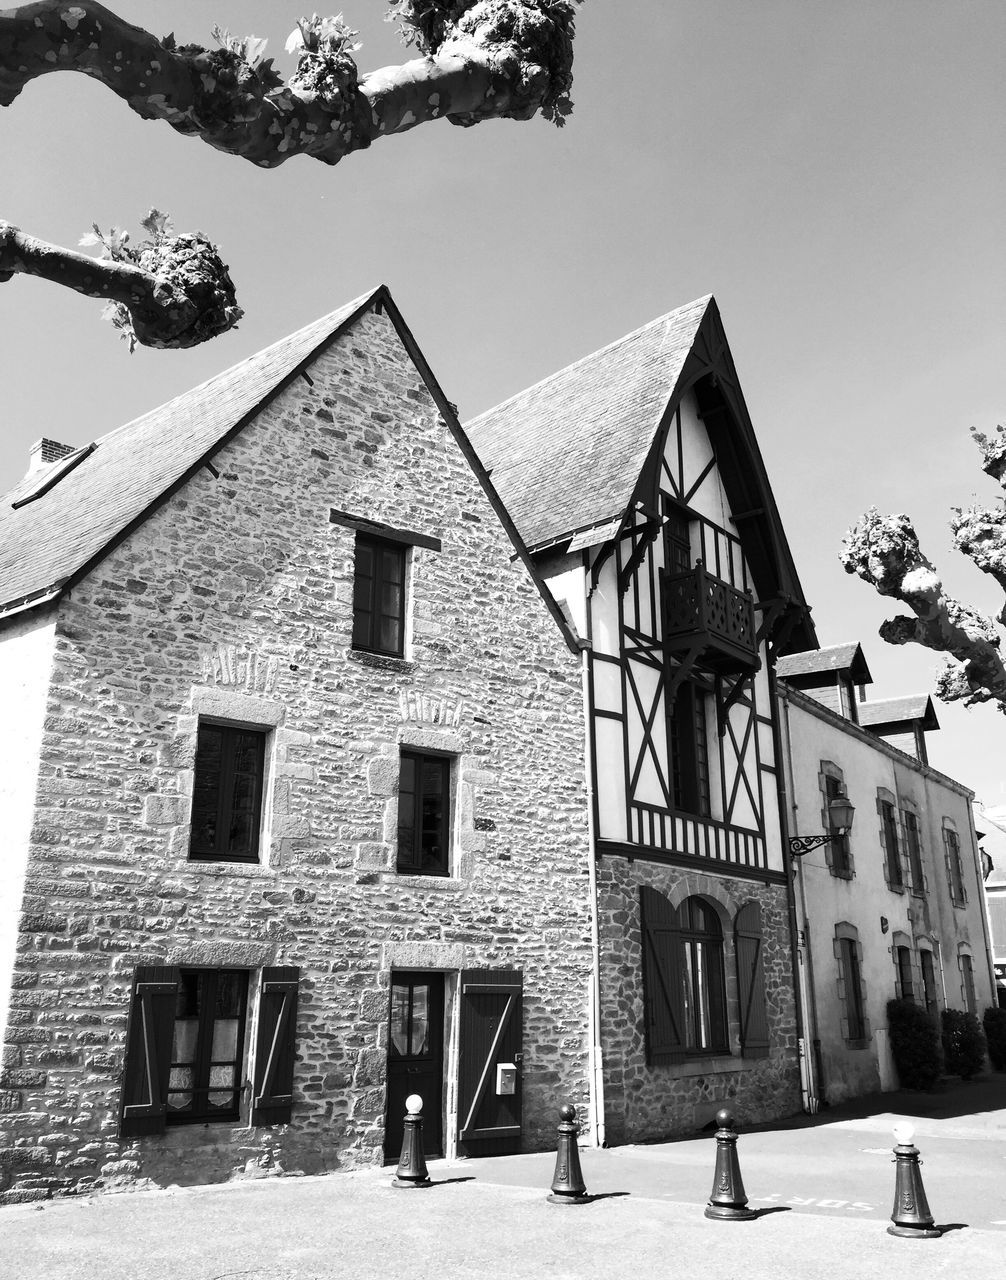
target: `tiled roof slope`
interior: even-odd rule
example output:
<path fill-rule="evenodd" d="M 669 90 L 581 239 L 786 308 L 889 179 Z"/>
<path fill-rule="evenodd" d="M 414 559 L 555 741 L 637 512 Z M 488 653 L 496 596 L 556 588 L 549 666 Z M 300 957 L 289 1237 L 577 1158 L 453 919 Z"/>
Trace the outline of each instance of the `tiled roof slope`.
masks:
<path fill-rule="evenodd" d="M 863 727 L 886 724 L 895 724 L 913 721 L 921 721 L 924 729 L 938 729 L 939 727 L 931 697 L 927 693 L 883 700 L 862 702 L 858 704 L 857 710 L 859 722 Z"/>
<path fill-rule="evenodd" d="M 850 670 L 854 681 L 858 683 L 873 683 L 860 646 L 856 641 L 809 651 L 792 654 L 779 658 L 776 668 L 777 675 L 783 678 Z"/>
<path fill-rule="evenodd" d="M 576 362 L 465 424 L 465 429 L 528 547 L 540 546 L 591 525 L 622 515 L 626 510 L 664 412 L 712 299 L 710 295 L 664 315 L 604 348 Z"/>
<path fill-rule="evenodd" d="M 139 418 L 100 437 L 93 452 L 41 496 L 16 509 L 11 506 L 46 478 L 38 471 L 0 499 L 0 613 L 14 609 L 26 598 L 43 597 L 89 564 L 181 478 L 346 325 L 384 290 L 368 293 Z"/>

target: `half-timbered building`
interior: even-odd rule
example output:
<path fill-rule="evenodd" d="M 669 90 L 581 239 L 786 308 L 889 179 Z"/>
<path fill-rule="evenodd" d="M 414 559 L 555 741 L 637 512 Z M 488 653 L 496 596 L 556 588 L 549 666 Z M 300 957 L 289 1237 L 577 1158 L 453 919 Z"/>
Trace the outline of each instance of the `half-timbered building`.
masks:
<path fill-rule="evenodd" d="M 799 1109 L 798 1018 L 793 989 L 793 951 L 780 802 L 779 751 L 772 668 L 778 654 L 815 646 L 814 633 L 715 303 L 708 297 L 676 310 L 546 379 L 467 424 L 469 434 L 550 589 L 586 643 L 585 697 L 600 951 L 595 1067 L 602 1085 L 605 1137 L 610 1141 L 658 1137 L 706 1123 L 727 1099 L 746 1120 L 762 1120 Z"/>

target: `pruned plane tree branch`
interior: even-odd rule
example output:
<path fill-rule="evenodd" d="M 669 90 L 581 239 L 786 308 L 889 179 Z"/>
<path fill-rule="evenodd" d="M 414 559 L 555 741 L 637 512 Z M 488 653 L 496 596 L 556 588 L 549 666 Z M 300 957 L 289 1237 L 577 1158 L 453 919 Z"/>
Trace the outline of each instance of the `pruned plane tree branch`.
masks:
<path fill-rule="evenodd" d="M 916 643 L 948 655 L 953 661 L 938 676 L 936 692 L 944 701 L 962 700 L 968 705 L 992 701 L 1006 713 L 1006 665 L 1002 656 L 1000 627 L 1006 626 L 1006 604 L 995 621 L 947 594 L 937 570 L 921 550 L 916 532 L 907 515 L 881 516 L 874 507 L 844 537 L 840 558 L 845 569 L 872 585 L 882 595 L 896 598 L 908 606 L 913 616 L 898 616 L 881 624 L 880 637 L 892 644 Z M 997 507 L 956 509 L 950 525 L 955 545 L 1006 591 L 1006 504 Z M 1006 490 L 1006 428 L 1000 425 L 991 438 L 972 431 L 982 455 L 982 469 Z"/>
<path fill-rule="evenodd" d="M 262 167 L 275 168 L 293 156 L 304 155 L 332 164 L 378 140 L 441 118 L 465 127 L 490 119 L 526 120 L 539 113 L 561 126 L 570 109 L 575 0 L 388 0 L 386 16 L 420 55 L 404 63 L 361 74 L 353 57 L 360 46 L 341 16 L 301 18 L 285 46 L 297 65 L 285 81 L 265 54 L 266 40 L 215 29 L 216 47 L 177 43 L 174 34 L 160 38 L 128 23 L 95 0 L 40 0 L 0 11 L 0 106 L 10 106 L 29 82 L 54 71 L 76 71 L 102 83 L 144 119 L 165 121 L 174 129 Z M 126 305 L 140 286 L 138 262 L 82 266 L 79 256 L 35 240 L 5 223 L 0 234 L 0 282 L 24 271 L 79 287 L 86 275 L 98 293 Z M 233 302 L 220 311 L 206 324 L 157 323 L 159 311 L 132 325 L 136 340 L 146 345 L 185 346 L 219 333 L 241 313 Z M 152 293 L 162 312 L 167 266 L 163 243 Z M 177 238 L 209 244 L 199 235 Z"/>

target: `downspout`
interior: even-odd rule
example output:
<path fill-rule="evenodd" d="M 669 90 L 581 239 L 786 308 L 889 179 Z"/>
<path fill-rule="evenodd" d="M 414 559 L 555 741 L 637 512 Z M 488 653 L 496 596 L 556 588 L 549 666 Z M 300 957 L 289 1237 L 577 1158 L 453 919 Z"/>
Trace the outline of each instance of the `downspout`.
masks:
<path fill-rule="evenodd" d="M 588 866 L 591 921 L 591 968 L 589 1010 L 590 1060 L 590 1093 L 593 1146 L 606 1147 L 603 1054 L 601 1039 L 600 949 L 598 897 L 596 868 L 597 864 L 593 756 L 593 720 L 591 712 L 590 681 L 590 650 L 584 647 L 581 654 L 581 677 L 583 712 L 585 730 L 584 747 L 584 768 L 587 805 L 588 840 Z"/>
<path fill-rule="evenodd" d="M 801 900 L 799 918 L 797 912 L 795 859 L 789 855 L 789 807 L 793 804 L 795 825 L 795 796 L 790 800 L 789 793 L 794 791 L 792 747 L 788 696 L 776 681 L 774 668 L 769 673 L 775 705 L 781 709 L 781 715 L 772 718 L 776 757 L 784 766 L 777 770 L 777 780 L 783 856 L 787 888 L 787 902 L 794 980 L 794 992 L 802 1106 L 807 1114 L 817 1114 L 820 1105 L 815 1055 L 812 1049 L 816 1041 L 816 1011 L 813 1000 L 812 960 L 809 929 L 807 923 L 806 893 L 802 870 L 799 875 Z M 780 742 L 780 728 L 784 729 L 785 745 Z M 803 947 L 799 944 L 802 932 Z"/>

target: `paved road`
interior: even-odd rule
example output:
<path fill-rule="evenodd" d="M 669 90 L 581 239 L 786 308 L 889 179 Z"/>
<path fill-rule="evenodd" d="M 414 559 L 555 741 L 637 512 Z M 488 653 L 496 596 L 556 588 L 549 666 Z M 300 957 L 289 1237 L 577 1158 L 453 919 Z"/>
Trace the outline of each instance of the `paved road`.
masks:
<path fill-rule="evenodd" d="M 0 1280 L 388 1280 L 389 1276 L 406 1280 L 618 1280 L 693 1275 L 705 1280 L 900 1279 L 908 1272 L 933 1280 L 999 1280 L 1006 1270 L 1006 1076 L 932 1099 L 927 1095 L 888 1095 L 869 1104 L 799 1123 L 743 1133 L 740 1162 L 752 1206 L 765 1211 L 755 1222 L 709 1222 L 701 1211 L 711 1188 L 713 1144 L 710 1138 L 580 1153 L 591 1204 L 558 1209 L 544 1200 L 555 1158 L 547 1154 L 483 1161 L 431 1162 L 434 1188 L 399 1192 L 390 1187 L 390 1169 L 337 1174 L 324 1178 L 286 1178 L 9 1207 L 0 1212 Z M 890 1126 L 895 1114 L 914 1114 L 929 1200 L 938 1222 L 958 1226 L 938 1240 L 899 1240 L 885 1234 L 893 1193 Z"/>

